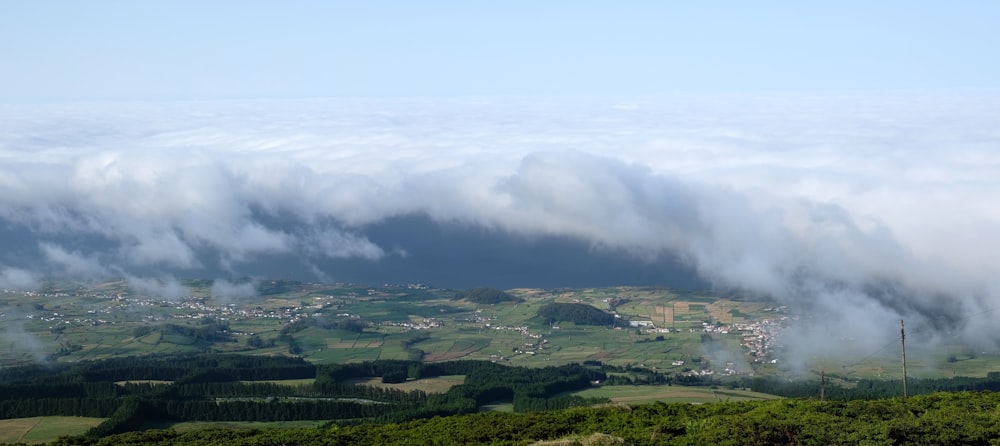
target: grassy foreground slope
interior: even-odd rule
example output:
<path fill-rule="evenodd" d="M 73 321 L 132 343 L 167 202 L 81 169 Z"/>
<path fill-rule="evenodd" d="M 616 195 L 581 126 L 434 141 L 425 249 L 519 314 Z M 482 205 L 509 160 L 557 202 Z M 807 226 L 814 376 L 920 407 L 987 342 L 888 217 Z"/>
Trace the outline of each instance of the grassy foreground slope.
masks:
<path fill-rule="evenodd" d="M 851 401 L 779 400 L 706 404 L 660 403 L 637 406 L 622 405 L 517 414 L 492 412 L 418 420 L 404 423 L 376 425 L 366 424 L 315 429 L 205 430 L 182 432 L 167 430 L 135 432 L 94 439 L 78 437 L 60 439 L 55 445 L 231 445 L 242 444 L 350 445 L 477 444 L 524 445 L 560 439 L 599 438 L 610 443 L 691 445 L 696 444 L 736 445 L 755 444 L 789 444 L 858 445 L 921 444 L 936 445 L 995 444 L 1000 438 L 1000 394 L 989 392 L 959 392 L 934 394 L 902 399 L 864 400 Z"/>

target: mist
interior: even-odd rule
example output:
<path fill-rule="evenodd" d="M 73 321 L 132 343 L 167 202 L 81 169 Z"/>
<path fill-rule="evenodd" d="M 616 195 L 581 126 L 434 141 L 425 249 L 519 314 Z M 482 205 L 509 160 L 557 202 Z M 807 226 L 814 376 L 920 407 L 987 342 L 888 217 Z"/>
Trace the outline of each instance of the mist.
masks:
<path fill-rule="evenodd" d="M 481 99 L 336 100 L 38 105 L 0 108 L 0 287 L 27 288 L 40 277 L 53 275 L 85 279 L 128 276 L 130 285 L 166 296 L 180 296 L 172 277 L 283 277 L 301 280 L 376 283 L 424 283 L 445 287 L 527 287 L 642 285 L 715 289 L 778 300 L 816 316 L 800 328 L 792 349 L 864 350 L 897 336 L 899 319 L 930 339 L 963 338 L 996 346 L 1000 331 L 987 321 L 1000 291 L 996 266 L 1000 264 L 1000 151 L 1000 96 L 993 94 L 907 94 L 892 95 L 681 96 L 638 100 L 616 99 L 529 101 Z M 216 281 L 212 294 L 228 300 L 255 295 L 252 285 Z M 857 343 L 834 341 L 851 332 Z"/>
<path fill-rule="evenodd" d="M 223 279 L 217 279 L 213 281 L 211 289 L 211 297 L 220 302 L 231 302 L 239 300 L 245 300 L 254 298 L 259 296 L 257 289 L 257 284 L 251 281 L 245 282 L 233 282 Z"/>
<path fill-rule="evenodd" d="M 0 270 L 0 289 L 12 291 L 16 291 L 31 290 L 37 288 L 39 284 L 38 278 L 30 271 L 12 267 L 2 267 Z"/>
<path fill-rule="evenodd" d="M 4 349 L 8 349 L 9 354 L 21 354 L 30 356 L 35 363 L 43 363 L 48 355 L 45 344 L 36 336 L 28 331 L 25 327 L 25 322 L 17 316 L 4 321 L 3 328 L 0 332 L 0 342 Z"/>
<path fill-rule="evenodd" d="M 132 291 L 150 297 L 168 300 L 177 301 L 184 299 L 190 296 L 189 290 L 174 277 L 162 277 L 160 278 L 125 276 L 126 282 Z"/>

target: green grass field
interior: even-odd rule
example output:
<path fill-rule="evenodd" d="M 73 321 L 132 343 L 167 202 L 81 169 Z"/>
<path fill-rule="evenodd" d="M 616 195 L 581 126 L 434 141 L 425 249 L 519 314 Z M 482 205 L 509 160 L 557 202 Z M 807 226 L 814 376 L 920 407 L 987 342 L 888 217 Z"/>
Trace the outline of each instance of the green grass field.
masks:
<path fill-rule="evenodd" d="M 659 386 L 603 386 L 570 393 L 570 394 L 588 398 L 609 398 L 613 403 L 640 404 L 650 403 L 659 401 L 670 402 L 704 403 L 726 401 L 738 401 L 776 399 L 777 396 L 742 390 L 714 389 L 707 387 L 673 386 L 661 385 Z"/>
<path fill-rule="evenodd" d="M 61 436 L 76 435 L 81 435 L 89 429 L 101 423 L 105 419 L 97 418 L 51 416 L 49 417 L 40 417 L 0 420 L 0 443 L 22 443 L 31 444 L 52 442 Z"/>
<path fill-rule="evenodd" d="M 349 384 L 358 384 L 395 389 L 405 391 L 410 391 L 419 390 L 428 393 L 445 393 L 452 387 L 463 383 L 465 379 L 465 375 L 447 375 L 438 377 L 411 380 L 401 383 L 388 384 L 381 382 L 381 378 L 358 379 L 348 381 Z"/>

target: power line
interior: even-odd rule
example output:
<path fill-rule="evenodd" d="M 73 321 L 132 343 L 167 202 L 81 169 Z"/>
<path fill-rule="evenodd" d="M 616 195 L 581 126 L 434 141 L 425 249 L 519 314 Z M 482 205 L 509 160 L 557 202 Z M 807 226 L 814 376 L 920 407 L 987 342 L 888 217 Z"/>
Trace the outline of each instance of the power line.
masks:
<path fill-rule="evenodd" d="M 897 341 L 893 339 L 860 359 L 856 361 L 842 364 L 842 368 L 846 369 L 855 367 L 863 363 L 879 354 L 896 343 Z M 978 312 L 965 315 L 956 321 L 956 323 L 969 320 L 975 317 L 996 311 L 1000 308 L 996 307 L 991 307 Z M 925 332 L 930 327 L 923 327 L 921 328 L 913 329 L 909 330 L 911 334 L 917 334 Z"/>

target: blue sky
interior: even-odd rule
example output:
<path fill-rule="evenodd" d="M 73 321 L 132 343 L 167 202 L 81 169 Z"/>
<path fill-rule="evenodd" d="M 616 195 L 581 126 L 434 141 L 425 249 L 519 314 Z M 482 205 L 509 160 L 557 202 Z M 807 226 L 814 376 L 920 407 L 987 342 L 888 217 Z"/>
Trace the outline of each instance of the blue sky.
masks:
<path fill-rule="evenodd" d="M 798 92 L 997 89 L 1000 83 L 1000 58 L 992 57 L 1000 40 L 1000 1 L 931 2 L 927 1 L 753 2 L 735 1 L 675 2 L 660 1 L 608 2 L 560 1 L 451 2 L 191 1 L 43 1 L 5 2 L 0 8 L 0 101 L 153 100 L 236 98 L 465 96 L 638 96 L 693 92 Z"/>

